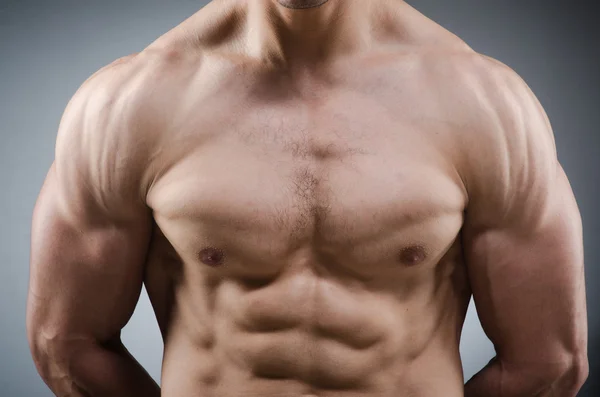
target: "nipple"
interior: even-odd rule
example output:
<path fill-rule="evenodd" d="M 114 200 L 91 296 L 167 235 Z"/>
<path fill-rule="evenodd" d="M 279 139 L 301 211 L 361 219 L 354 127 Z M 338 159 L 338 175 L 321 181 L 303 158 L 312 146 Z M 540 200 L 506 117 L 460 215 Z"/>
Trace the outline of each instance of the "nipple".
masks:
<path fill-rule="evenodd" d="M 207 265 L 214 267 L 221 265 L 223 261 L 225 256 L 223 251 L 217 248 L 213 247 L 207 247 L 201 251 L 199 256 L 201 261 Z"/>
<path fill-rule="evenodd" d="M 403 249 L 400 253 L 400 261 L 404 264 L 408 266 L 414 266 L 424 261 L 426 257 L 426 253 L 424 247 L 420 245 L 412 245 Z"/>

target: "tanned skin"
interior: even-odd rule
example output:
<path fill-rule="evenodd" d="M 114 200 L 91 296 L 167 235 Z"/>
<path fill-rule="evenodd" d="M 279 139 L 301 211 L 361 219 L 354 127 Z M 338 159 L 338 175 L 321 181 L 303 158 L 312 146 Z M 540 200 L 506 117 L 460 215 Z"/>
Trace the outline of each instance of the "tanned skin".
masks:
<path fill-rule="evenodd" d="M 27 326 L 33 356 L 41 376 L 57 396 L 270 397 L 459 397 L 574 397 L 587 376 L 587 333 L 581 219 L 569 182 L 559 163 L 550 124 L 540 104 L 524 82 L 509 67 L 473 51 L 465 43 L 400 0 L 270 1 L 216 0 L 139 53 L 120 59 L 93 75 L 74 95 L 60 124 L 55 157 L 34 210 Z M 143 284 L 147 288 L 164 340 L 162 391 L 122 345 L 119 334 L 133 312 Z M 465 386 L 458 345 L 471 294 L 484 329 L 498 355 Z"/>

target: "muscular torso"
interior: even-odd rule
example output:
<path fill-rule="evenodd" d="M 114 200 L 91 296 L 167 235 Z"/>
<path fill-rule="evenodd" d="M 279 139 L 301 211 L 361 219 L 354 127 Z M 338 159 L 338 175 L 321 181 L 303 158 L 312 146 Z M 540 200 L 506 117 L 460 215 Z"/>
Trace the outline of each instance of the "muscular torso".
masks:
<path fill-rule="evenodd" d="M 461 248 L 461 229 L 467 198 L 456 164 L 459 154 L 456 143 L 463 126 L 452 121 L 447 102 L 444 66 L 437 66 L 436 52 L 398 46 L 344 59 L 319 70 L 303 69 L 291 75 L 257 62 L 228 56 L 218 51 L 172 51 L 161 59 L 167 78 L 159 73 L 156 84 L 170 87 L 160 100 L 160 127 L 147 169 L 147 205 L 152 209 L 155 222 L 145 281 L 165 342 L 161 392 L 165 397 L 336 396 L 378 396 L 460 397 L 463 392 L 463 378 L 458 345 L 470 293 Z"/>

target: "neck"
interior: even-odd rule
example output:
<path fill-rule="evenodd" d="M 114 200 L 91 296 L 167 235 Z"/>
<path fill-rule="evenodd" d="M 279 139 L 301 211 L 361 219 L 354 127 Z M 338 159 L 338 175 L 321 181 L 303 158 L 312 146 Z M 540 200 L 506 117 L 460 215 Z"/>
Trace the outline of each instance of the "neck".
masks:
<path fill-rule="evenodd" d="M 285 62 L 303 62 L 324 61 L 328 58 L 332 58 L 344 52 L 351 52 L 364 43 L 365 32 L 370 30 L 364 26 L 369 22 L 370 4 L 378 0 L 330 0 L 326 2 L 315 0 L 290 0 L 286 1 L 268 0 L 253 0 L 249 6 L 249 22 L 250 30 L 253 34 L 251 41 L 251 46 L 263 54 L 268 54 Z M 302 4 L 309 4 L 318 5 L 308 8 L 302 8 Z M 281 3 L 288 5 L 293 3 L 297 8 L 282 5 Z"/>

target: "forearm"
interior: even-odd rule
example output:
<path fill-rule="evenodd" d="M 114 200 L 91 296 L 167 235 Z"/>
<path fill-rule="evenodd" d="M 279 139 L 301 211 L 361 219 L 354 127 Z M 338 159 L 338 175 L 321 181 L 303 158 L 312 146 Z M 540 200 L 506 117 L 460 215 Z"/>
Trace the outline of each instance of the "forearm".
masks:
<path fill-rule="evenodd" d="M 40 373 L 44 380 L 55 394 L 60 397 L 135 397 L 139 396 L 160 397 L 160 388 L 151 377 L 126 349 L 120 341 L 104 345 L 87 341 L 76 344 L 50 350 L 49 354 L 39 360 Z"/>
<path fill-rule="evenodd" d="M 478 373 L 465 384 L 465 397 L 575 397 L 587 377 L 587 363 L 582 360 L 573 360 L 571 365 L 558 364 L 548 365 L 543 367 L 538 364 L 518 367 L 503 364 L 498 358 L 494 358 Z"/>

